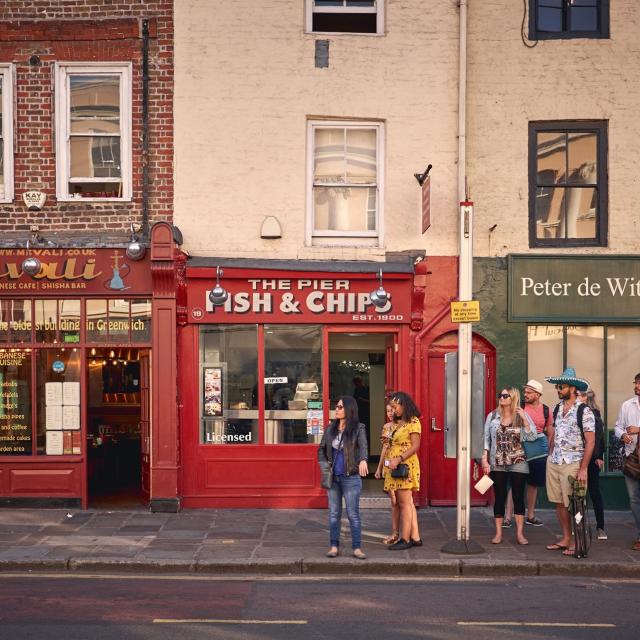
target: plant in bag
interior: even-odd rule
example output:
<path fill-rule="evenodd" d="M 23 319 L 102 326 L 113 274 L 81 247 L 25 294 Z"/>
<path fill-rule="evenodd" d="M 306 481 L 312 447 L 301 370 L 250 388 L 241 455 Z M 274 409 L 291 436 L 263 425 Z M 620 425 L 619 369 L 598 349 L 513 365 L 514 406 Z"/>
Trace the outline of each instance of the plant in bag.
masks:
<path fill-rule="evenodd" d="M 572 494 L 570 499 L 569 510 L 571 517 L 572 527 L 575 544 L 575 550 L 574 557 L 579 558 L 587 557 L 592 537 L 592 532 L 590 527 L 587 522 L 587 514 L 586 501 L 587 485 L 570 475 L 568 479 L 572 489 Z"/>

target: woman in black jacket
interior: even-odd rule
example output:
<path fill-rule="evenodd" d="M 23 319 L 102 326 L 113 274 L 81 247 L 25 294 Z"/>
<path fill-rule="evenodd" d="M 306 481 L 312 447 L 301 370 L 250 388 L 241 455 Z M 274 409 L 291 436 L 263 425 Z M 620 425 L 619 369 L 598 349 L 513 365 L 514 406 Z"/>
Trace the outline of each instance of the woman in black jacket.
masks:
<path fill-rule="evenodd" d="M 604 439 L 604 427 L 599 406 L 598 406 L 595 394 L 592 389 L 588 389 L 587 392 L 577 392 L 577 397 L 591 409 L 595 417 L 595 444 L 592 456 L 588 466 L 588 474 L 587 485 L 588 493 L 592 503 L 596 519 L 597 537 L 598 540 L 607 540 L 607 535 L 605 531 L 603 502 L 600 489 L 599 480 L 599 474 L 604 465 L 605 440 Z"/>
<path fill-rule="evenodd" d="M 350 396 L 343 396 L 338 399 L 335 409 L 335 419 L 326 429 L 318 450 L 318 461 L 322 467 L 329 467 L 332 471 L 331 487 L 327 490 L 329 507 L 330 548 L 326 555 L 332 558 L 338 557 L 343 495 L 351 531 L 353 556 L 358 559 L 367 559 L 361 547 L 361 524 L 359 502 L 362 485 L 361 477 L 368 475 L 367 454 L 368 449 L 365 426 L 359 422 L 357 402 Z"/>

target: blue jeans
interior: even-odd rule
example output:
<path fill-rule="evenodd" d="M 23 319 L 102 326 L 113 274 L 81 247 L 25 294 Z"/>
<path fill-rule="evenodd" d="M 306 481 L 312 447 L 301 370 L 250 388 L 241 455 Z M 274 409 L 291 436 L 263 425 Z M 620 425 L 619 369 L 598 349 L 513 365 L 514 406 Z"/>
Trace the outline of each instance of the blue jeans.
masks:
<path fill-rule="evenodd" d="M 334 476 L 331 488 L 328 492 L 329 520 L 330 534 L 330 546 L 339 547 L 342 511 L 342 499 L 344 495 L 347 515 L 350 525 L 353 550 L 361 548 L 361 521 L 359 507 L 359 502 L 362 486 L 362 481 L 360 476 L 356 474 L 348 476 L 344 475 Z"/>
<path fill-rule="evenodd" d="M 631 512 L 632 512 L 638 531 L 638 539 L 640 539 L 640 480 L 635 480 L 625 476 L 625 482 L 630 501 Z"/>

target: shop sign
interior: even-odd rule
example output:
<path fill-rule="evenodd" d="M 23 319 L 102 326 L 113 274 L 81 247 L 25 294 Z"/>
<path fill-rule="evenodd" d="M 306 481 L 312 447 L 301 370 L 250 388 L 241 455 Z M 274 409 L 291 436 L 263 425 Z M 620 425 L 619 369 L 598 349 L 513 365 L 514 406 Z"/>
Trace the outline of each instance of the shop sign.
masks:
<path fill-rule="evenodd" d="M 241 278 L 229 276 L 227 269 L 221 284 L 230 295 L 223 306 L 214 307 L 209 300 L 209 293 L 216 279 L 191 279 L 188 289 L 188 305 L 190 322 L 203 323 L 250 322 L 339 323 L 410 323 L 411 279 L 407 277 L 384 277 L 383 285 L 389 296 L 388 302 L 381 308 L 374 307 L 369 295 L 380 286 L 376 278 L 336 278 L 334 274 L 317 274 L 308 278 L 278 277 L 274 278 L 258 277 Z"/>
<path fill-rule="evenodd" d="M 66 291 L 74 293 L 114 293 L 127 291 L 127 295 L 151 292 L 151 278 L 148 258 L 136 262 L 128 261 L 124 249 L 95 249 L 91 248 L 65 249 L 51 248 L 47 249 L 31 248 L 29 249 L 0 249 L 0 294 L 7 292 L 14 294 L 60 294 Z M 22 262 L 29 256 L 36 257 L 41 263 L 40 272 L 33 277 L 22 272 Z"/>
<path fill-rule="evenodd" d="M 640 317 L 640 258 L 633 256 L 618 256 L 614 257 L 600 256 L 514 256 L 509 256 L 509 320 L 535 322 L 637 322 Z"/>
<path fill-rule="evenodd" d="M 52 371 L 56 373 L 63 373 L 65 368 L 64 362 L 60 361 L 61 360 L 57 360 L 52 363 Z"/>

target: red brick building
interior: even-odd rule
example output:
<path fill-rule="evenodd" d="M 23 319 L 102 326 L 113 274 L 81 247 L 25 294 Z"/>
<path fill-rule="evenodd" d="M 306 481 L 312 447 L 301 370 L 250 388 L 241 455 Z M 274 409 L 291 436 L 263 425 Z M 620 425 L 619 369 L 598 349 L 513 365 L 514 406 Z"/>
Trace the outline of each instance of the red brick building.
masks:
<path fill-rule="evenodd" d="M 176 447 L 163 447 L 156 430 L 168 430 L 175 443 L 176 413 L 175 375 L 161 379 L 157 371 L 175 368 L 175 328 L 173 191 L 173 2 L 166 0 L 130 0 L 124 3 L 101 0 L 10 0 L 0 3 L 0 374 L 0 500 L 17 501 L 46 499 L 85 506 L 105 496 L 157 500 L 159 505 L 177 506 Z"/>

